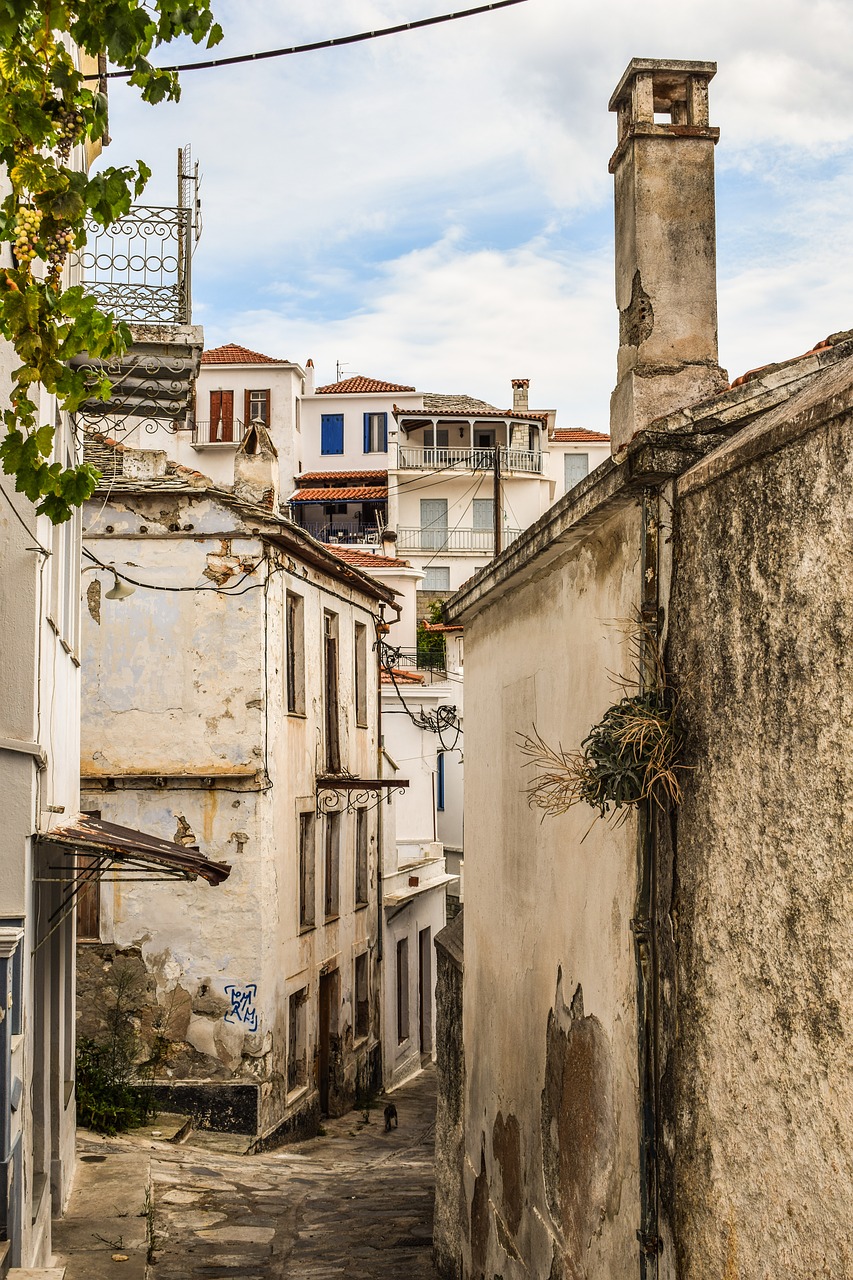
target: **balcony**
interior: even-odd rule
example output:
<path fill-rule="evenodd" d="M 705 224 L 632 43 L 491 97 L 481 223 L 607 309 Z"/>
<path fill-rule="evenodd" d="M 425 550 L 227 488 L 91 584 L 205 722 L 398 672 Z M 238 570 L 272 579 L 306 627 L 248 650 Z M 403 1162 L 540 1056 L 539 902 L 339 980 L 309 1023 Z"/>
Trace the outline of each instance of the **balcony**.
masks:
<path fill-rule="evenodd" d="M 399 552 L 409 551 L 420 552 L 434 551 L 450 553 L 456 552 L 485 554 L 490 556 L 494 554 L 494 534 L 492 529 L 451 529 L 419 528 L 398 528 L 397 533 L 397 548 Z M 517 539 L 522 531 L 518 529 L 503 529 L 502 534 L 504 548 Z"/>
<path fill-rule="evenodd" d="M 379 546 L 381 542 L 381 534 L 375 524 L 368 526 L 364 525 L 354 526 L 338 524 L 301 523 L 298 519 L 294 519 L 296 523 L 313 537 L 326 544 L 359 545 Z"/>
<path fill-rule="evenodd" d="M 237 418 L 229 422 L 220 420 L 215 422 L 194 420 L 192 431 L 192 444 L 196 449 L 227 447 L 234 447 L 240 444 L 245 434 L 245 427 L 242 421 Z"/>
<path fill-rule="evenodd" d="M 87 227 L 87 242 L 73 258 L 85 289 L 96 298 L 99 306 L 130 326 L 134 341 L 123 357 L 105 362 L 82 355 L 72 361 L 73 366 L 106 374 L 114 386 L 109 401 L 90 400 L 83 403 L 78 415 L 85 427 L 126 435 L 141 424 L 151 434 L 163 428 L 173 432 L 187 427 L 193 389 L 203 345 L 203 330 L 191 323 L 191 253 L 197 234 L 198 207 L 182 200 L 179 206 L 138 206 L 106 228 L 91 221 Z"/>
<path fill-rule="evenodd" d="M 495 464 L 495 448 L 455 448 L 440 446 L 417 447 L 406 445 L 398 445 L 398 469 L 428 470 L 493 471 Z M 502 448 L 499 448 L 501 473 L 517 472 L 540 475 L 544 472 L 542 452 Z"/>

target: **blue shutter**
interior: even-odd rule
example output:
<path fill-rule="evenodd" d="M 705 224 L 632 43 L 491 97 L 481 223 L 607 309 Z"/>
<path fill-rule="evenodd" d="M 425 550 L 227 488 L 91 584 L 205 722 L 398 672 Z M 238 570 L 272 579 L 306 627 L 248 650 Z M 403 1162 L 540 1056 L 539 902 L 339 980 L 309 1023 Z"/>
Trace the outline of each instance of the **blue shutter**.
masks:
<path fill-rule="evenodd" d="M 365 412 L 363 421 L 364 431 L 363 449 L 364 453 L 368 453 L 371 451 L 370 446 L 370 414 Z"/>
<path fill-rule="evenodd" d="M 344 454 L 344 414 L 323 414 L 321 418 L 321 454 Z"/>
<path fill-rule="evenodd" d="M 436 806 L 438 811 L 443 811 L 445 806 L 445 776 L 444 753 L 438 753 L 437 758 L 437 789 Z"/>
<path fill-rule="evenodd" d="M 387 453 L 388 447 L 388 436 L 387 413 L 383 413 L 382 417 L 383 441 L 382 450 Z"/>

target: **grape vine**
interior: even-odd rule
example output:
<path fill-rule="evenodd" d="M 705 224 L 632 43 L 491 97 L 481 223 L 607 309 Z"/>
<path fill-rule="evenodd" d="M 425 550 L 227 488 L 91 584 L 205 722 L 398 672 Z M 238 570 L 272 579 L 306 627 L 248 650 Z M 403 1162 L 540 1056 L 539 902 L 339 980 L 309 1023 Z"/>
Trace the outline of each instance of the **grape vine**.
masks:
<path fill-rule="evenodd" d="M 55 394 L 59 408 L 73 414 L 87 398 L 109 399 L 111 385 L 107 377 L 71 367 L 68 361 L 84 352 L 99 360 L 121 355 L 132 341 L 128 326 L 101 310 L 80 286 L 63 287 L 68 253 L 84 244 L 87 218 L 105 226 L 127 213 L 144 188 L 151 171 L 141 160 L 134 166 L 106 167 L 90 178 L 83 148 L 105 137 L 108 105 L 91 72 L 101 54 L 116 66 L 132 72 L 129 81 L 150 104 L 180 98 L 177 75 L 154 67 L 147 57 L 154 48 L 184 34 L 211 47 L 223 37 L 206 0 L 193 4 L 167 0 L 0 0 L 0 162 L 6 170 L 5 197 L 0 205 L 0 241 L 8 246 L 0 268 L 0 335 L 10 342 L 21 365 L 13 371 L 9 402 L 0 415 L 5 434 L 0 444 L 0 463 L 22 492 L 55 523 L 61 523 L 92 493 L 100 473 L 90 463 L 68 466 L 53 460 L 54 426 L 39 422 L 37 386 Z"/>

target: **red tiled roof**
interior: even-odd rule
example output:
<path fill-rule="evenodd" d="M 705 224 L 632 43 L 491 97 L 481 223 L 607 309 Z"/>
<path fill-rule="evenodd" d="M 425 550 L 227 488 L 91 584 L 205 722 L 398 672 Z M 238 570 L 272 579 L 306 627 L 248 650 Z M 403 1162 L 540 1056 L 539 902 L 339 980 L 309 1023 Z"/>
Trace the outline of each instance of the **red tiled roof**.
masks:
<path fill-rule="evenodd" d="M 291 363 L 286 360 L 273 358 L 261 353 L 255 352 L 235 344 L 227 344 L 219 347 L 203 351 L 201 358 L 201 364 L 272 364 Z"/>
<path fill-rule="evenodd" d="M 349 501 L 378 500 L 387 498 L 387 485 L 371 487 L 366 486 L 331 488 L 313 488 L 297 490 L 290 498 L 290 502 L 338 502 Z"/>
<path fill-rule="evenodd" d="M 298 478 L 301 484 L 327 481 L 348 480 L 365 483 L 374 481 L 387 483 L 387 470 L 372 470 L 370 471 L 327 471 L 301 474 Z"/>
<path fill-rule="evenodd" d="M 351 564 L 368 569 L 375 568 L 410 568 L 410 561 L 371 553 L 357 548 L 342 547 L 334 544 L 330 549 L 340 558 Z"/>
<path fill-rule="evenodd" d="M 471 419 L 511 419 L 515 421 L 535 421 L 540 422 L 547 418 L 547 412 L 535 411 L 518 412 L 511 410 L 489 409 L 435 410 L 402 408 L 394 404 L 393 412 L 397 418 L 441 419 L 455 421 Z"/>
<path fill-rule="evenodd" d="M 425 620 L 419 624 L 419 629 L 425 632 L 432 633 L 442 633 L 462 631 L 464 626 L 460 624 L 432 623 Z"/>
<path fill-rule="evenodd" d="M 425 679 L 423 674 L 411 670 L 391 669 L 383 668 L 381 674 L 381 684 L 392 684 L 396 680 L 397 683 L 406 683 L 423 684 Z"/>
<path fill-rule="evenodd" d="M 389 392 L 413 392 L 417 389 L 413 386 L 407 386 L 357 375 L 341 381 L 316 388 L 314 394 L 347 394 Z"/>
<path fill-rule="evenodd" d="M 552 438 L 554 442 L 595 442 L 610 443 L 610 435 L 583 428 L 563 428 L 554 430 Z"/>

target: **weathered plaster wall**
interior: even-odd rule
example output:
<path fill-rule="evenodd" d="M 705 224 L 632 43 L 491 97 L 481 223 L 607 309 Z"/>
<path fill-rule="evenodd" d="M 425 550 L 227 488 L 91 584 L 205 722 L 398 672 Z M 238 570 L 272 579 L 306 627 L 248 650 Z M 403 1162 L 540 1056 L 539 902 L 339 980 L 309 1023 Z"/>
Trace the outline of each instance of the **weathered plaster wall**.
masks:
<path fill-rule="evenodd" d="M 527 773 L 515 745 L 517 733 L 537 729 L 549 743 L 575 746 L 618 694 L 611 674 L 631 670 L 623 623 L 635 615 L 639 594 L 639 512 L 632 506 L 623 508 L 535 577 L 521 574 L 504 589 L 498 603 L 466 619 L 466 934 L 477 941 L 466 955 L 464 1044 L 467 1075 L 465 1118 L 466 1277 L 540 1277 L 605 1280 L 629 1273 L 637 1264 L 637 1056 L 634 959 L 630 927 L 636 887 L 635 827 L 630 820 L 617 829 L 595 822 L 586 807 L 542 822 L 523 794 Z"/>
<path fill-rule="evenodd" d="M 464 920 L 461 912 L 436 939 L 436 1068 L 438 1080 L 435 1153 L 436 1165 L 436 1191 L 433 1238 L 435 1267 L 442 1280 L 463 1280 L 463 1241 L 467 1232 L 468 1212 L 463 1179 L 464 1149 L 465 1064 L 462 1032 L 463 1021 Z"/>
<path fill-rule="evenodd" d="M 780 1276 L 853 1276 L 853 1156 L 849 1137 L 853 1112 L 853 946 L 850 929 L 853 900 L 849 870 L 853 776 L 853 657 L 851 427 L 849 408 L 832 422 L 781 445 L 771 432 L 740 468 L 701 486 L 706 463 L 681 478 L 676 529 L 676 574 L 671 621 L 671 661 L 681 687 L 691 773 L 677 821 L 673 897 L 667 908 L 676 943 L 677 976 L 668 1016 L 677 1026 L 676 1050 L 663 1083 L 668 1126 L 678 1123 L 675 1157 L 665 1168 L 665 1197 L 675 1196 L 680 1280 L 768 1280 Z"/>
<path fill-rule="evenodd" d="M 376 777 L 378 675 L 368 643 L 366 725 L 356 724 L 354 625 L 357 620 L 373 635 L 372 600 L 320 570 L 278 553 L 244 526 L 229 507 L 205 495 L 165 493 L 116 496 L 104 509 L 90 543 L 98 557 L 145 583 L 205 590 L 155 591 L 142 587 L 120 603 L 104 599 L 87 611 L 83 761 L 87 804 L 108 820 L 170 838 L 197 841 L 208 857 L 232 863 L 231 877 L 215 890 L 203 884 L 103 886 L 100 950 L 87 959 L 88 983 L 108 982 L 116 947 L 144 967 L 148 989 L 140 1025 L 148 1040 L 158 1017 L 171 1044 L 163 1080 L 193 1082 L 194 1098 L 202 1095 L 199 1083 L 220 1087 L 221 1111 L 228 1111 L 237 1085 L 257 1088 L 251 1130 L 264 1134 L 318 1113 L 319 989 L 321 975 L 336 974 L 330 1021 L 329 1110 L 342 1111 L 370 1078 L 378 1081 L 379 983 L 377 968 L 377 813 L 368 818 L 369 904 L 355 903 L 355 816 L 341 815 L 338 910 L 325 917 L 324 817 L 315 818 L 314 927 L 299 929 L 299 814 L 316 812 L 315 776 L 325 771 L 323 645 L 324 610 L 337 616 L 341 765 L 357 777 Z M 289 589 L 303 598 L 305 711 L 289 716 L 285 704 L 284 592 Z M 304 992 L 304 1038 L 296 1054 L 305 1065 L 293 1087 L 287 1085 L 290 997 Z M 368 1029 L 356 1036 L 354 998 L 356 958 L 368 953 Z M 206 588 L 239 581 L 244 593 L 226 597 Z"/>

